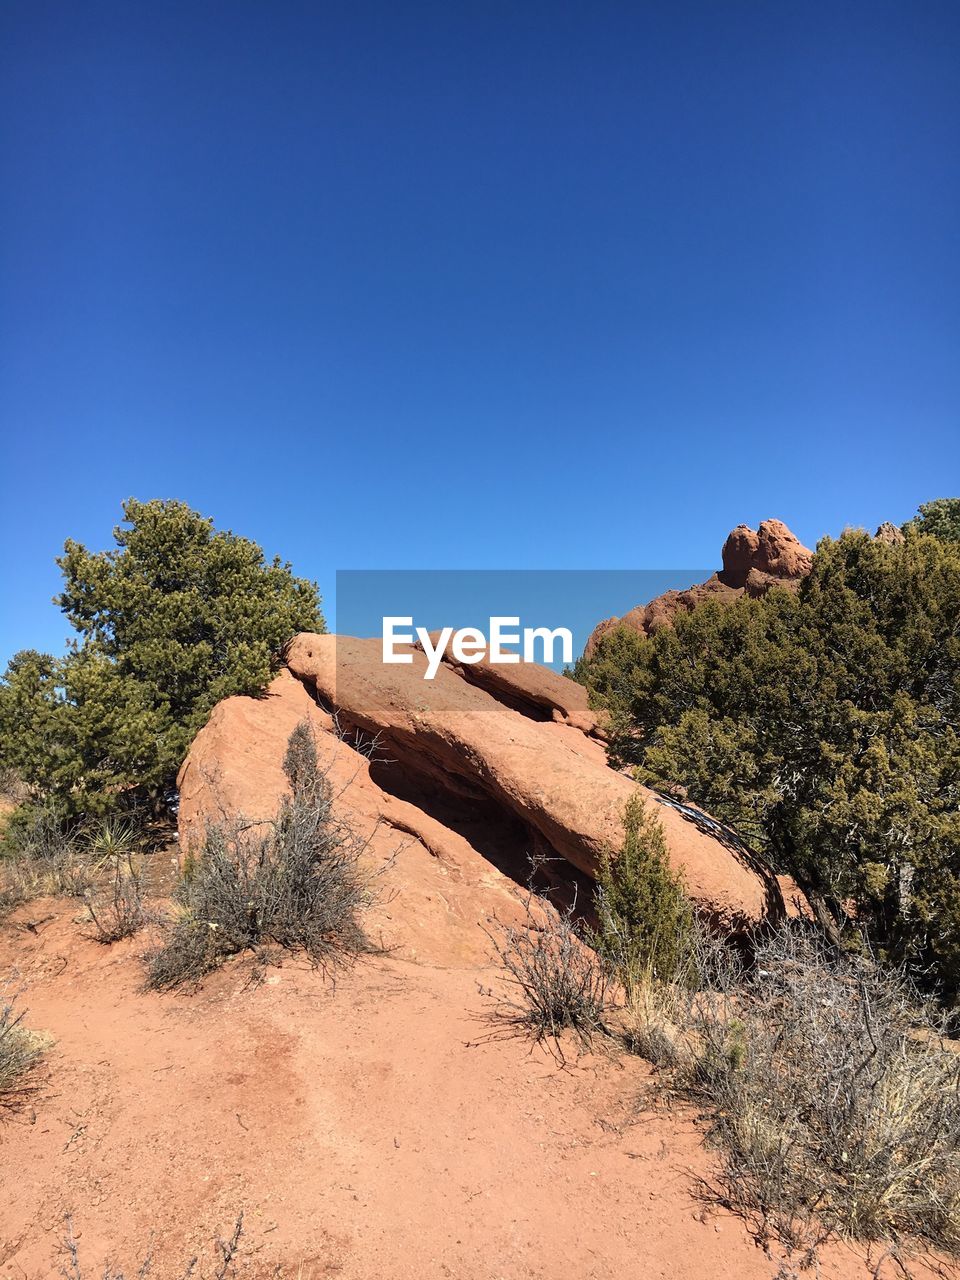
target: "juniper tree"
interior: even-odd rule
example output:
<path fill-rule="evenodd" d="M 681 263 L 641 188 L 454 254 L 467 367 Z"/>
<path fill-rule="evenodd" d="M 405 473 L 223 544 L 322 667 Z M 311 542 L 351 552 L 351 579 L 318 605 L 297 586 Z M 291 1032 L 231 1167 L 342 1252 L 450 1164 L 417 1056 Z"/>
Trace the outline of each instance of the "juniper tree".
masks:
<path fill-rule="evenodd" d="M 624 815 L 624 843 L 619 853 L 601 857 L 598 880 L 598 929 L 594 940 L 598 950 L 614 968 L 628 992 L 649 976 L 665 982 L 673 977 L 684 961 L 692 923 L 692 913 L 679 875 L 670 865 L 661 823 L 638 791 L 628 801 Z"/>
<path fill-rule="evenodd" d="M 780 870 L 796 875 L 824 921 L 865 931 L 882 950 L 929 965 L 950 991 L 960 989 L 960 545 L 910 527 L 902 545 L 890 545 L 854 530 L 821 542 L 798 597 L 778 588 L 760 600 L 742 599 L 728 605 L 705 604 L 648 639 L 621 629 L 603 638 L 593 661 L 580 664 L 578 673 L 613 716 L 616 753 L 637 767 L 639 779 L 662 789 L 682 788 L 690 798 L 732 825 Z"/>
<path fill-rule="evenodd" d="M 928 533 L 947 541 L 960 542 L 960 498 L 936 499 L 920 505 L 916 516 L 903 527 L 905 532 L 911 529 L 921 532 Z"/>
<path fill-rule="evenodd" d="M 0 683 L 0 759 L 13 766 L 35 793 L 53 794 L 69 812 L 100 810 L 148 790 L 156 800 L 173 781 L 190 741 L 220 698 L 261 692 L 277 667 L 282 647 L 297 631 L 325 629 L 316 585 L 293 575 L 289 564 L 266 560 L 256 542 L 214 528 L 213 523 L 178 501 L 125 502 L 124 524 L 114 530 L 115 549 L 97 553 L 70 539 L 59 562 L 65 582 L 57 601 L 79 636 L 62 659 L 28 652 L 13 659 Z"/>

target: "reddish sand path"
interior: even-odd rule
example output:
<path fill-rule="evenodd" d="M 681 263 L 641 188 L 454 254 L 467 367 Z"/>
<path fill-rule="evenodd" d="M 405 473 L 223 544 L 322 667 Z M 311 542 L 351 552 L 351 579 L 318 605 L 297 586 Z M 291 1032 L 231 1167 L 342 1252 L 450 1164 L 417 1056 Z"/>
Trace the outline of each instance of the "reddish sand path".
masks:
<path fill-rule="evenodd" d="M 126 1269 L 128 1280 L 153 1242 L 153 1280 L 174 1280 L 195 1252 L 208 1263 L 215 1235 L 228 1235 L 240 1209 L 245 1221 L 238 1276 L 343 1277 L 347 1280 L 533 1280 L 774 1279 L 779 1265 L 755 1246 L 739 1220 L 703 1209 L 692 1194 L 692 1180 L 716 1167 L 689 1117 L 638 1110 L 648 1071 L 633 1058 L 593 1057 L 562 1067 L 546 1053 L 517 1038 L 476 1043 L 488 1031 L 478 981 L 495 981 L 490 971 L 429 967 L 386 957 L 365 961 L 331 983 L 289 958 L 260 985 L 249 985 L 249 969 L 234 965 L 191 996 L 143 994 L 137 941 L 106 949 L 80 937 L 71 903 L 51 902 L 22 908 L 13 921 L 56 915 L 34 934 L 5 923 L 0 940 L 0 973 L 19 967 L 30 1025 L 54 1036 L 44 1087 L 30 1114 L 0 1126 L 0 1277 L 22 1280 L 58 1275 L 64 1218 L 71 1213 L 87 1277 L 99 1277 L 106 1261 Z M 872 1270 L 843 1248 L 829 1254 L 821 1275 L 865 1278 Z"/>

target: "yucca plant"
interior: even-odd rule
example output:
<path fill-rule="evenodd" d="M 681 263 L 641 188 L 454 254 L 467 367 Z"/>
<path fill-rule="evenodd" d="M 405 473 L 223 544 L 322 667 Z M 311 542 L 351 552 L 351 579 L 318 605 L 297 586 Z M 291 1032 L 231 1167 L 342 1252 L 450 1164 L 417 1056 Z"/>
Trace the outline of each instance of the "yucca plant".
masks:
<path fill-rule="evenodd" d="M 98 873 L 105 874 L 109 888 L 97 892 L 91 889 L 85 896 L 86 906 L 93 925 L 95 939 L 107 945 L 133 935 L 143 927 L 145 920 L 142 898 L 141 874 L 137 859 L 138 854 L 139 832 L 133 821 L 127 818 L 108 817 L 99 820 L 87 834 L 86 847 Z"/>

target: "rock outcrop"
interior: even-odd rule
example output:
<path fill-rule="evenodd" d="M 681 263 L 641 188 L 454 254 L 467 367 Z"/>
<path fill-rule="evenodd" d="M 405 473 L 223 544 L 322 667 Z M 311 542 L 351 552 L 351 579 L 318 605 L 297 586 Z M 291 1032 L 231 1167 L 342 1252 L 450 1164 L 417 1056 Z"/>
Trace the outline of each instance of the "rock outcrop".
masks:
<path fill-rule="evenodd" d="M 670 624 L 679 613 L 691 611 L 704 601 L 713 600 L 726 603 L 745 595 L 759 598 L 776 585 L 795 590 L 811 570 L 813 553 L 801 543 L 782 521 L 771 519 L 761 523 L 758 531 L 741 524 L 728 535 L 722 550 L 722 569 L 706 581 L 683 591 L 668 591 L 645 605 L 638 605 L 623 616 L 606 619 L 595 627 L 587 642 L 584 656 L 593 657 L 600 639 L 619 624 L 648 636 L 662 626 Z"/>
<path fill-rule="evenodd" d="M 437 796 L 415 804 L 403 797 L 404 781 L 392 762 L 357 749 L 299 680 L 282 670 L 261 698 L 234 696 L 221 701 L 193 743 L 178 776 L 180 845 L 183 852 L 196 851 L 207 825 L 241 820 L 254 824 L 272 820 L 288 787 L 282 764 L 289 736 L 300 722 L 308 720 L 314 731 L 320 765 L 333 791 L 335 815 L 365 842 L 367 862 L 381 876 L 382 902 L 375 914 L 372 930 L 390 946 L 399 946 L 408 958 L 428 957 L 432 962 L 452 965 L 480 963 L 488 950 L 486 936 L 477 928 L 496 918 L 510 922 L 520 916 L 514 882 L 499 867 L 506 867 L 517 833 L 483 821 L 485 815 L 460 804 L 455 815 L 443 812 Z M 374 775 L 388 775 L 393 791 L 379 787 Z M 398 915 L 391 907 L 402 895 L 403 909 Z"/>
<path fill-rule="evenodd" d="M 786 583 L 795 585 L 811 571 L 813 553 L 801 543 L 782 521 L 771 519 L 761 523 L 757 532 L 745 525 L 740 525 L 730 533 L 722 550 L 723 568 L 718 576 L 720 581 L 731 588 L 746 588 L 749 594 L 762 594 L 763 590 L 749 591 L 751 580 L 760 587 Z"/>
<path fill-rule="evenodd" d="M 443 657 L 461 678 L 491 693 L 494 698 L 532 718 L 569 726 L 593 737 L 604 737 L 596 713 L 590 708 L 588 693 L 583 685 L 548 668 L 534 663 L 492 664 L 486 656 L 476 663 L 459 665 L 454 663 L 447 649 Z"/>
<path fill-rule="evenodd" d="M 905 536 L 901 528 L 888 521 L 884 521 L 878 528 L 874 536 L 875 540 L 890 546 L 898 546 L 903 544 L 906 540 Z"/>
<path fill-rule="evenodd" d="M 205 823 L 237 815 L 256 822 L 272 817 L 286 788 L 282 762 L 288 736 L 303 718 L 314 726 L 320 758 L 334 791 L 336 813 L 370 840 L 370 856 L 392 866 L 391 887 L 404 901 L 404 946 L 416 952 L 428 945 L 435 954 L 435 933 L 454 920 L 472 927 L 448 930 L 453 957 L 478 946 L 476 922 L 517 911 L 516 885 L 526 883 L 532 855 L 552 882 L 588 891 L 603 852 L 621 846 L 623 808 L 637 784 L 610 766 L 583 691 L 569 680 L 535 665 L 460 667 L 444 662 L 431 682 L 423 679 L 427 658 L 414 648 L 409 665 L 383 665 L 380 641 L 303 634 L 288 648 L 287 665 L 262 699 L 234 697 L 220 703 L 194 743 L 180 774 L 180 827 L 183 846 L 194 845 Z M 646 791 L 662 822 L 670 855 L 698 911 L 726 933 L 747 932 L 785 909 L 779 883 L 705 815 L 665 803 Z"/>

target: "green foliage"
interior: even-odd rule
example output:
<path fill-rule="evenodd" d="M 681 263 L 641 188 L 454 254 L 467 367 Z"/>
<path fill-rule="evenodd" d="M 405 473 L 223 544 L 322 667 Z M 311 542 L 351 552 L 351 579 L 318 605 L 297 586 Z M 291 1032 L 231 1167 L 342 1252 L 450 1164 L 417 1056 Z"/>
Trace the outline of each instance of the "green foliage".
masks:
<path fill-rule="evenodd" d="M 919 532 L 928 533 L 945 541 L 960 542 L 960 498 L 944 498 L 920 505 L 918 509 L 919 514 L 904 526 L 904 531 L 908 532 L 912 529 Z"/>
<path fill-rule="evenodd" d="M 217 701 L 231 694 L 259 694 L 276 668 L 283 645 L 300 630 L 324 630 L 316 588 L 278 560 L 267 563 L 255 542 L 213 528 L 212 522 L 178 501 L 125 502 L 125 525 L 113 531 L 117 549 L 95 553 L 70 540 L 60 561 L 65 588 L 57 600 L 80 637 L 61 659 L 27 650 L 13 658 L 0 684 L 0 758 L 18 774 L 35 795 L 53 795 L 72 813 L 105 812 L 136 793 L 158 795 L 171 784 L 189 743 Z"/>
<path fill-rule="evenodd" d="M 0 684 L 0 749 L 5 763 L 13 767 L 35 796 L 57 804 L 65 813 L 106 811 L 116 803 L 118 794 L 136 785 L 162 785 L 171 768 L 165 740 L 172 736 L 170 721 L 146 684 L 120 672 L 114 662 L 90 648 L 76 648 L 61 660 L 29 651 L 14 655 Z"/>
<path fill-rule="evenodd" d="M 60 726 L 62 695 L 59 685 L 59 662 L 53 656 L 31 650 L 16 653 L 9 662 L 0 687 L 0 756 L 5 767 L 22 779 L 29 777 L 37 791 L 47 791 L 52 784 L 65 753 Z"/>
<path fill-rule="evenodd" d="M 580 664 L 578 675 L 611 712 L 619 757 L 638 766 L 639 779 L 666 790 L 681 787 L 690 798 L 733 826 L 781 870 L 794 874 L 811 897 L 823 923 L 844 922 L 851 901 L 857 923 L 888 953 L 929 965 L 953 992 L 960 981 L 960 546 L 914 529 L 902 545 L 893 546 L 853 530 L 821 543 L 798 597 L 778 589 L 761 599 L 704 605 L 647 639 L 620 629 L 602 640 L 595 661 Z"/>
<path fill-rule="evenodd" d="M 692 916 L 681 878 L 670 866 L 661 825 L 638 791 L 628 802 L 624 816 L 624 845 L 617 856 L 605 855 L 600 864 L 597 899 L 599 926 L 595 939 L 597 951 L 610 963 L 630 994 L 639 983 L 650 979 L 669 980 L 677 973 L 687 955 Z"/>

